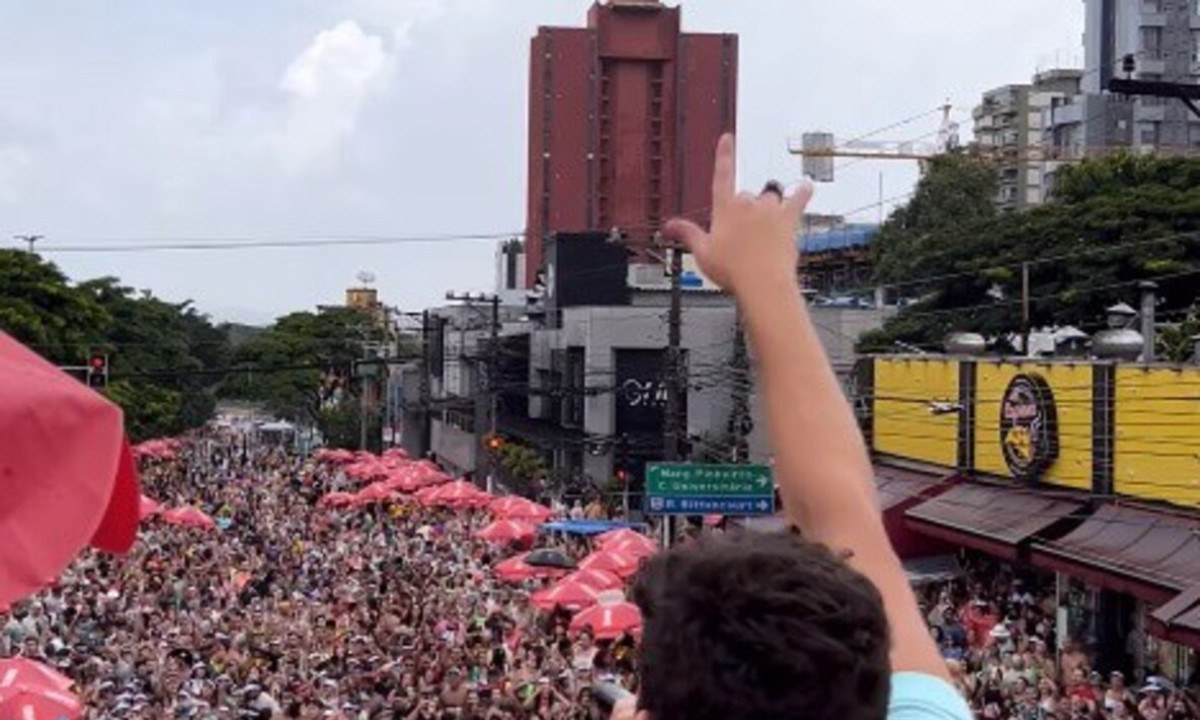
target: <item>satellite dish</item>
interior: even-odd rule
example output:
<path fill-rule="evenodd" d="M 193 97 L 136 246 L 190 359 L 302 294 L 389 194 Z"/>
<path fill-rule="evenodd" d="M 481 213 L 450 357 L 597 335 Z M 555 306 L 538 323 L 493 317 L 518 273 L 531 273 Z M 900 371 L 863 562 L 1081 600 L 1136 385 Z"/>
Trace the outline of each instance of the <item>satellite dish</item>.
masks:
<path fill-rule="evenodd" d="M 373 272 L 367 271 L 360 271 L 356 276 L 359 282 L 365 285 L 373 284 L 376 280 L 376 276 Z"/>

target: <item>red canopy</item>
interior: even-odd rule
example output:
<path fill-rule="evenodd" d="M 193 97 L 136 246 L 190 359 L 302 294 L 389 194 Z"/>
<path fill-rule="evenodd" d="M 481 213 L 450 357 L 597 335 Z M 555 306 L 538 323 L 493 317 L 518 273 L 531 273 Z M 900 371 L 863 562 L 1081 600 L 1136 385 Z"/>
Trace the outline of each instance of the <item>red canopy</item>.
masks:
<path fill-rule="evenodd" d="M 342 507 L 346 507 L 354 503 L 356 496 L 353 494 L 345 492 L 339 492 L 335 491 L 322 496 L 318 503 L 322 507 L 331 507 L 335 508 Z"/>
<path fill-rule="evenodd" d="M 492 523 L 477 532 L 475 536 L 480 539 L 490 542 L 503 543 L 511 543 L 531 540 L 536 534 L 536 527 L 527 523 L 514 520 L 501 520 Z"/>
<path fill-rule="evenodd" d="M 636 573 L 639 566 L 639 559 L 625 554 L 609 551 L 597 551 L 584 558 L 579 565 L 579 569 L 596 569 L 610 572 L 622 578 L 627 578 Z"/>
<path fill-rule="evenodd" d="M 658 544 L 642 535 L 634 537 L 626 537 L 602 546 L 602 551 L 631 557 L 637 559 L 645 558 L 656 553 L 659 549 Z"/>
<path fill-rule="evenodd" d="M 0 690 L 0 720 L 78 720 L 83 717 L 84 708 L 81 702 L 72 693 L 43 687 L 19 685 L 6 690 Z"/>
<path fill-rule="evenodd" d="M 574 632 L 590 631 L 595 638 L 601 640 L 609 640 L 616 639 L 627 633 L 637 634 L 642 626 L 642 616 L 637 606 L 627 601 L 611 605 L 596 604 L 579 612 L 571 621 L 570 630 Z"/>
<path fill-rule="evenodd" d="M 394 499 L 397 492 L 384 482 L 375 482 L 365 488 L 354 496 L 354 502 L 357 504 L 367 504 L 386 501 Z"/>
<path fill-rule="evenodd" d="M 591 586 L 601 591 L 613 590 L 622 588 L 624 584 L 623 580 L 615 574 L 604 570 L 596 569 L 583 569 L 575 572 L 565 577 L 563 581 L 578 581 Z"/>
<path fill-rule="evenodd" d="M 460 480 L 440 486 L 421 501 L 432 506 L 463 507 L 479 507 L 487 504 L 491 500 L 492 496 L 468 482 Z"/>
<path fill-rule="evenodd" d="M 554 515 L 551 509 L 519 496 L 505 496 L 492 501 L 487 508 L 498 518 L 517 520 L 526 520 L 537 523 L 544 522 Z"/>
<path fill-rule="evenodd" d="M 600 591 L 595 588 L 580 581 L 576 580 L 570 582 L 562 581 L 551 587 L 533 594 L 530 601 L 538 608 L 545 611 L 553 611 L 557 606 L 570 610 L 579 610 L 595 604 Z"/>
<path fill-rule="evenodd" d="M 511 582 L 520 582 L 534 578 L 553 577 L 565 572 L 559 569 L 526 565 L 525 560 L 528 553 L 524 553 L 497 563 L 493 568 L 494 573 L 501 579 Z"/>
<path fill-rule="evenodd" d="M 216 529 L 216 525 L 213 519 L 201 510 L 191 506 L 183 506 L 183 507 L 166 510 L 160 515 L 164 522 L 175 525 L 204 529 Z"/>
<path fill-rule="evenodd" d="M 122 413 L 118 407 L 0 331 L 0 455 L 3 459 L 3 493 L 0 497 L 0 605 L 4 607 L 56 580 L 64 567 L 88 544 L 105 551 L 123 553 L 133 545 L 137 533 L 139 488 L 134 458 L 124 438 Z"/>
<path fill-rule="evenodd" d="M 657 548 L 657 543 L 647 536 L 628 528 L 621 528 L 606 532 L 596 537 L 596 544 L 599 549 L 609 549 L 618 544 L 626 542 L 647 543 Z"/>
<path fill-rule="evenodd" d="M 0 694 L 9 689 L 18 686 L 42 687 L 50 689 L 63 691 L 67 690 L 74 684 L 71 679 L 63 675 L 56 670 L 40 662 L 22 657 L 0 659 Z"/>
<path fill-rule="evenodd" d="M 160 514 L 163 509 L 162 505 L 155 500 L 143 494 L 139 500 L 139 519 L 145 519 Z"/>

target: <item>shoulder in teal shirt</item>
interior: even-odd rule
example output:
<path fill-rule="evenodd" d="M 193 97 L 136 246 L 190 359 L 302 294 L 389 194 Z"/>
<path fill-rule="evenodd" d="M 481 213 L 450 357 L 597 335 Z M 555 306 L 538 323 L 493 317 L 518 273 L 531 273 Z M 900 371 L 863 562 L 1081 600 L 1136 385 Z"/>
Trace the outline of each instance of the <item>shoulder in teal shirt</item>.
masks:
<path fill-rule="evenodd" d="M 953 686 L 938 677 L 919 673 L 909 673 L 904 672 L 892 674 L 891 693 L 887 718 L 891 720 L 972 720 L 972 715 L 965 701 Z"/>

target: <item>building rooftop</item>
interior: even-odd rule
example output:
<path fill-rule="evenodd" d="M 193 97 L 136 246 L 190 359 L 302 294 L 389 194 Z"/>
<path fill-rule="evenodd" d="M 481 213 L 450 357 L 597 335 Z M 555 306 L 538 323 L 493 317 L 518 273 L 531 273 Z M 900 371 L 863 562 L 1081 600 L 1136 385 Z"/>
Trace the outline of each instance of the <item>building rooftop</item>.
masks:
<path fill-rule="evenodd" d="M 874 224 L 848 224 L 839 228 L 811 234 L 802 234 L 796 239 L 802 252 L 810 254 L 841 251 L 860 248 L 868 246 L 879 230 L 879 226 Z"/>

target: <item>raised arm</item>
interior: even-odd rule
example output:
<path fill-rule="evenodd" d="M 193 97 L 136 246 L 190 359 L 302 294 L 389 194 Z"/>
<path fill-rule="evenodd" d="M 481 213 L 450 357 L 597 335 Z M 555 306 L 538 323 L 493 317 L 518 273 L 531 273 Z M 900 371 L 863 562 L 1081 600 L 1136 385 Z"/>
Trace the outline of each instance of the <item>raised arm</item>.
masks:
<path fill-rule="evenodd" d="M 821 346 L 798 287 L 796 233 L 813 189 L 807 181 L 788 199 L 770 191 L 758 196 L 736 192 L 734 139 L 729 134 L 720 140 L 714 173 L 712 224 L 710 233 L 685 219 L 670 222 L 665 234 L 686 244 L 707 276 L 738 299 L 757 358 L 760 389 L 766 411 L 779 486 L 787 512 L 810 540 L 850 553 L 849 563 L 873 582 L 882 595 L 892 635 L 893 671 L 917 671 L 949 679 L 948 671 L 930 635 L 899 560 L 885 532 L 876 497 L 872 466 L 854 417 Z"/>

